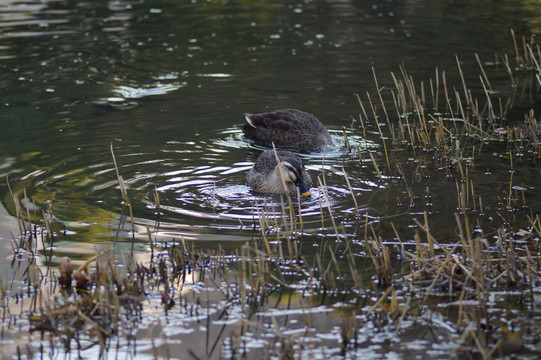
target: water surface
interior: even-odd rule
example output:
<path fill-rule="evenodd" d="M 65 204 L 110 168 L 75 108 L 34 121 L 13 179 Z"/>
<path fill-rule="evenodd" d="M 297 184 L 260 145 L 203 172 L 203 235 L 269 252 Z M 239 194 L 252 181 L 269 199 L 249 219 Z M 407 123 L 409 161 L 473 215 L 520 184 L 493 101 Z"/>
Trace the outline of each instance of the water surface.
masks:
<path fill-rule="evenodd" d="M 328 199 L 315 187 L 311 198 L 302 202 L 306 234 L 316 239 L 336 231 L 321 223 L 320 209 L 331 206 L 339 222 L 350 226 L 356 198 L 358 211 L 374 219 L 391 218 L 406 228 L 410 217 L 426 209 L 422 200 L 412 210 L 404 200 L 404 189 L 399 179 L 380 180 L 367 154 L 371 151 L 382 165 L 386 160 L 375 128 L 365 138 L 358 124 L 351 125 L 361 112 L 355 94 L 376 96 L 372 67 L 377 73 L 380 86 L 392 87 L 390 72 L 399 73 L 402 64 L 414 78 L 427 83 L 437 69 L 446 70 L 450 86 L 461 88 L 455 56 L 459 56 L 469 88 L 480 93 L 479 69 L 473 54 L 478 53 L 495 88 L 505 100 L 514 90 L 502 65 L 492 65 L 505 53 L 514 53 L 510 29 L 523 36 L 540 32 L 541 6 L 535 1 L 504 2 L 390 1 L 314 1 L 271 4 L 264 2 L 138 2 L 2 1 L 0 9 L 0 68 L 1 96 L 0 173 L 21 198 L 25 189 L 36 215 L 49 208 L 54 215 L 58 255 L 86 249 L 73 244 L 138 239 L 143 250 L 148 228 L 158 237 L 227 243 L 233 248 L 254 236 L 258 210 L 266 200 L 245 185 L 245 175 L 263 148 L 246 140 L 233 124 L 244 122 L 243 113 L 296 107 L 314 113 L 331 129 L 336 145 L 324 153 L 301 155 L 314 179 L 323 174 L 328 188 Z M 509 160 L 496 148 L 493 162 L 481 165 L 493 179 L 485 187 L 479 177 L 479 195 L 487 195 L 486 203 L 497 204 L 493 183 L 500 184 L 500 192 L 509 178 Z M 128 226 L 117 232 L 122 201 L 110 150 L 112 146 L 133 207 L 136 233 Z M 454 206 L 456 186 L 441 170 L 432 173 L 431 192 L 437 197 L 441 212 Z M 525 85 L 514 98 L 510 113 L 520 120 L 529 107 L 537 108 L 538 96 Z M 3 205 L 14 215 L 14 209 L 5 180 L 0 186 Z M 525 170 L 517 182 L 532 186 L 537 172 Z M 448 232 L 448 221 L 434 216 L 434 231 Z M 344 127 L 360 153 L 348 150 L 342 136 Z M 394 151 L 393 161 L 408 164 L 409 155 Z M 280 204 L 280 197 L 269 198 L 270 204 Z M 354 195 L 350 191 L 344 177 L 348 175 Z M 160 197 L 160 209 L 156 208 L 155 193 Z"/>
<path fill-rule="evenodd" d="M 247 140 L 234 125 L 244 121 L 243 114 L 282 108 L 297 108 L 314 113 L 330 130 L 335 144 L 320 153 L 300 154 L 315 181 L 311 198 L 291 202 L 303 224 L 293 232 L 302 240 L 301 255 L 314 263 L 319 248 L 343 245 L 353 249 L 367 284 L 374 272 L 366 253 L 367 228 L 373 229 L 390 246 L 415 246 L 414 234 L 427 215 L 431 232 L 441 244 L 455 243 L 458 231 L 454 215 L 463 211 L 456 204 L 461 184 L 472 182 L 476 191 L 467 205 L 467 213 L 473 215 L 472 228 L 483 226 L 487 238 L 495 238 L 504 218 L 513 218 L 519 235 L 523 225 L 540 210 L 538 156 L 518 142 L 494 141 L 468 141 L 469 135 L 457 139 L 456 155 L 444 159 L 425 149 L 410 150 L 387 139 L 389 168 L 384 145 L 370 110 L 368 98 L 377 99 L 374 71 L 394 125 L 399 121 L 389 92 L 393 87 L 391 72 L 400 75 L 402 65 L 430 99 L 430 78 L 445 71 L 449 90 L 462 92 L 457 56 L 468 88 L 483 107 L 486 100 L 475 55 L 479 55 L 491 84 L 494 103 L 501 103 L 508 119 L 498 119 L 503 132 L 509 124 L 521 123 L 529 109 L 541 114 L 538 85 L 531 73 L 523 73 L 513 84 L 501 60 L 506 52 L 514 62 L 514 48 L 510 30 L 535 42 L 541 30 L 541 4 L 537 1 L 286 1 L 277 3 L 262 1 L 20 1 L 0 0 L 0 178 L 0 199 L 3 205 L 1 238 L 17 234 L 16 211 L 7 182 L 38 225 L 45 215 L 55 232 L 51 264 L 66 254 L 79 264 L 112 243 L 124 253 L 132 250 L 148 263 L 149 238 L 164 242 L 192 241 L 200 247 L 238 251 L 244 243 L 261 239 L 261 218 L 269 223 L 264 232 L 276 245 L 280 231 L 287 230 L 290 204 L 279 196 L 262 196 L 245 185 L 246 174 L 263 148 Z M 368 344 L 355 349 L 356 354 L 377 358 L 385 355 L 418 353 L 439 358 L 447 353 L 447 340 L 421 338 L 436 328 L 458 344 L 457 333 L 447 317 L 448 308 L 430 311 L 403 324 L 409 334 L 373 330 L 366 307 L 357 316 L 362 325 L 357 337 Z M 268 338 L 270 320 L 280 319 L 292 334 L 304 331 L 304 320 L 312 318 L 315 330 L 309 341 L 330 343 L 315 350 L 318 357 L 338 356 L 342 316 L 341 303 L 305 308 L 292 291 L 292 312 L 268 306 L 255 316 L 264 330 L 248 339 L 255 348 Z M 150 355 L 156 336 L 145 331 L 164 319 L 161 300 L 157 292 L 151 295 L 138 339 Z M 173 308 L 171 318 L 188 323 L 163 325 L 172 349 L 182 330 L 204 336 L 199 319 L 187 318 L 180 307 Z M 111 151 L 112 147 L 133 211 L 133 224 L 121 195 Z M 509 296 L 516 303 L 521 294 L 496 295 L 495 311 L 516 319 L 499 297 Z M 364 132 L 359 120 L 358 93 L 369 113 Z M 528 206 L 509 206 L 508 193 L 522 194 Z M 230 306 L 220 297 L 211 305 L 207 304 L 217 315 Z M 517 327 L 537 321 L 521 308 Z M 441 114 L 446 111 L 441 93 L 438 110 L 429 100 L 428 111 Z M 205 289 L 222 297 L 220 285 L 212 284 Z M 445 122 L 458 122 L 454 114 L 445 114 Z M 200 291 L 195 283 L 192 301 Z M 378 165 L 381 175 L 375 169 L 370 153 Z M 342 253 L 339 265 L 347 266 Z M 383 130 L 389 125 L 379 117 Z M 327 185 L 318 187 L 318 178 Z"/>

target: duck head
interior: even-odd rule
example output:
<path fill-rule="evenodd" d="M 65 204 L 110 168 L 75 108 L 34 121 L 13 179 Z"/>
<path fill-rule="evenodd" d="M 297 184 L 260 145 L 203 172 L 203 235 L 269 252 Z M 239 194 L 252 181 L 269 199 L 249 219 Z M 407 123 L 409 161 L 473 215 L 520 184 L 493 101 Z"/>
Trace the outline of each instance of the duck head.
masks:
<path fill-rule="evenodd" d="M 308 197 L 312 195 L 306 187 L 303 177 L 303 171 L 301 163 L 296 159 L 292 158 L 288 158 L 280 162 L 281 171 L 283 176 L 286 183 L 292 183 L 299 188 L 299 192 L 304 196 Z"/>

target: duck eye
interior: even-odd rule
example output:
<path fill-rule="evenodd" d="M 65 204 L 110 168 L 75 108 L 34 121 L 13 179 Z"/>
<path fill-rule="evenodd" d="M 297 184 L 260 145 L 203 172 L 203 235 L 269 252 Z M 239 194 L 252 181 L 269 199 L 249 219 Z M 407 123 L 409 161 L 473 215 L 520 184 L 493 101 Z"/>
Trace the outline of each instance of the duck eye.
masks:
<path fill-rule="evenodd" d="M 287 171 L 291 173 L 291 177 L 297 179 L 299 178 L 299 176 L 298 172 L 293 166 L 289 165 L 286 164 L 285 168 L 286 166 Z"/>

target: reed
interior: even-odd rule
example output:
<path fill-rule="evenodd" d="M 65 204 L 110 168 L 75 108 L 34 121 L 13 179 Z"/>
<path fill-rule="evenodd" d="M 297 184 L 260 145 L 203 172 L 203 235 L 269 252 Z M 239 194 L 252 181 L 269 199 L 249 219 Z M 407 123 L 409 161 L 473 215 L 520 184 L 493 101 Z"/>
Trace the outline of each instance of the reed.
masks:
<path fill-rule="evenodd" d="M 132 245 L 131 250 L 131 255 L 133 256 L 134 247 L 135 241 L 135 223 L 133 215 L 133 210 L 131 201 L 127 193 L 127 188 L 124 182 L 123 178 L 120 174 L 119 168 L 116 159 L 112 143 L 111 142 L 110 149 L 111 154 L 113 161 L 114 166 L 116 173 L 119 187 L 123 201 L 122 205 L 122 211 L 121 216 L 117 230 L 116 238 L 118 239 L 118 236 L 121 229 L 125 222 L 125 213 L 124 213 L 126 206 L 128 211 L 131 224 Z"/>
<path fill-rule="evenodd" d="M 330 351 L 352 359 L 371 340 L 362 337 L 368 332 L 400 339 L 407 338 L 414 327 L 425 326 L 414 334 L 425 341 L 428 333 L 450 335 L 454 356 L 491 358 L 503 353 L 515 335 L 501 319 L 494 302 L 509 289 L 520 293 L 522 303 L 508 313 L 523 306 L 535 311 L 541 264 L 540 252 L 541 222 L 535 211 L 527 206 L 531 188 L 519 178 L 525 162 L 530 170 L 539 168 L 540 126 L 532 110 L 520 121 L 500 126 L 507 102 L 497 99 L 481 60 L 478 55 L 480 98 L 468 87 L 466 69 L 456 57 L 458 88 L 453 87 L 452 73 L 436 69 L 434 78 L 416 83 L 403 66 L 392 78 L 392 88 L 381 85 L 373 69 L 377 97 L 358 98 L 360 109 L 358 131 L 381 144 L 381 153 L 368 152 L 374 171 L 372 175 L 391 200 L 408 208 L 402 213 L 378 216 L 370 206 L 361 216 L 354 191 L 355 172 L 342 171 L 355 207 L 355 216 L 345 215 L 329 191 L 324 170 L 317 179 L 321 228 L 303 219 L 302 204 L 285 195 L 273 203 L 266 199 L 253 205 L 253 221 L 252 238 L 227 254 L 220 243 L 215 249 L 182 239 L 167 242 L 156 237 L 159 232 L 146 226 L 149 258 L 139 262 L 133 253 L 134 211 L 112 147 L 111 152 L 123 203 L 119 227 L 131 220 L 132 252 L 120 255 L 113 246 L 84 261 L 62 256 L 60 262 L 53 251 L 46 258 L 58 268 L 52 270 L 35 262 L 45 254 L 39 247 L 56 244 L 52 202 L 41 212 L 29 210 L 34 201 L 22 188 L 10 190 L 10 201 L 18 220 L 20 234 L 14 237 L 13 258 L 27 258 L 27 263 L 14 262 L 21 270 L 24 289 L 13 297 L 9 279 L 0 279 L 0 301 L 4 322 L 16 323 L 15 316 L 24 317 L 38 336 L 49 336 L 52 350 L 68 355 L 92 344 L 103 359 L 112 355 L 121 339 L 128 339 L 137 329 L 145 311 L 159 313 L 164 324 L 181 318 L 194 324 L 190 331 L 200 331 L 200 347 L 188 346 L 186 353 L 195 358 L 307 358 Z M 503 143 L 509 174 L 497 193 L 481 196 L 483 183 L 479 183 L 481 147 Z M 528 67 L 539 68 L 539 48 L 530 42 L 514 40 L 515 59 Z M 457 199 L 446 205 L 429 181 L 447 181 Z M 149 329 L 153 357 L 166 357 L 176 353 L 160 345 L 156 335 Z M 438 236 L 437 216 L 450 216 L 454 228 L 444 237 Z M 520 82 L 521 76 L 504 56 L 505 71 L 512 73 L 512 81 Z M 158 192 L 154 192 L 157 231 L 162 209 Z M 345 142 L 357 150 L 362 170 L 367 168 L 359 148 L 345 136 Z M 393 216 L 407 217 L 407 224 L 394 223 Z M 407 162 L 393 156 L 406 152 Z M 536 336 L 530 336 L 528 345 L 536 344 Z M 437 213 L 447 205 L 451 212 Z"/>

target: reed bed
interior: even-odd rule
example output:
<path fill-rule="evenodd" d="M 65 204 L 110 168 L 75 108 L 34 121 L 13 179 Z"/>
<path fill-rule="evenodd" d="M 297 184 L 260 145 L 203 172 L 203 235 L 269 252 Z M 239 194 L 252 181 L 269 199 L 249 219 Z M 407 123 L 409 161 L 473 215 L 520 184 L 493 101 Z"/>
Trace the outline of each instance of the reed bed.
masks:
<path fill-rule="evenodd" d="M 480 73 L 477 89 L 483 89 L 478 99 L 467 83 L 461 61 L 457 58 L 458 81 L 452 84 L 448 72 L 435 69 L 435 77 L 418 84 L 402 66 L 387 87 L 380 83 L 374 69 L 375 91 L 357 97 L 360 108 L 354 131 L 381 144 L 380 150 L 368 152 L 345 139 L 348 148 L 359 156 L 359 162 L 370 158 L 373 179 L 383 186 L 373 196 L 383 193 L 396 204 L 397 214 L 372 215 L 370 207 L 359 206 L 354 189 L 355 172 L 342 170 L 356 211 L 345 215 L 332 206 L 324 172 L 318 177 L 320 216 L 319 235 L 309 234 L 309 225 L 303 222 L 302 203 L 289 196 L 254 206 L 253 239 L 227 254 L 223 248 L 205 249 L 192 241 L 154 239 L 149 228 L 146 254 L 134 254 L 135 235 L 131 239 L 131 253 L 123 255 L 116 247 L 121 240 L 117 236 L 110 246 L 84 262 L 54 255 L 55 231 L 51 204 L 40 214 L 30 212 L 28 196 L 11 193 L 20 233 L 13 241 L 13 268 L 22 280 L 2 279 L 2 332 L 29 332 L 27 340 L 17 345 L 8 356 L 86 356 L 91 348 L 102 358 L 115 357 L 121 349 L 126 357 L 135 357 L 144 339 L 151 343 L 143 350 L 155 358 L 285 358 L 385 356 L 390 353 L 439 358 L 498 358 L 518 354 L 529 359 L 539 357 L 539 331 L 540 321 L 532 315 L 540 302 L 541 262 L 540 254 L 541 224 L 537 208 L 530 206 L 532 187 L 519 181 L 518 171 L 525 166 L 539 172 L 539 137 L 541 129 L 532 109 L 519 119 L 507 119 L 513 101 L 498 97 L 480 57 L 475 55 Z M 521 47 L 513 33 L 515 66 L 506 54 L 499 59 L 516 90 L 524 76 L 539 79 L 540 47 L 523 38 Z M 477 164 L 487 153 L 482 149 L 496 144 L 498 153 L 507 163 L 510 178 L 488 197 L 478 182 L 487 175 Z M 118 229 L 135 228 L 132 204 L 111 146 L 123 207 Z M 167 342 L 167 335 L 153 328 L 176 322 L 176 330 L 182 330 L 181 343 Z M 452 201 L 444 202 L 430 184 L 446 181 Z M 443 233 L 435 224 L 444 215 L 453 229 Z M 412 338 L 432 344 L 417 350 Z M 160 209 L 159 193 L 153 192 L 156 209 Z M 143 327 L 146 317 L 152 317 L 151 325 Z M 355 231 L 346 230 L 353 223 Z"/>
<path fill-rule="evenodd" d="M 455 352 L 455 356 L 491 358 L 504 356 L 522 347 L 525 339 L 518 339 L 523 333 L 510 331 L 494 313 L 494 294 L 510 288 L 519 289 L 521 299 L 528 298 L 529 308 L 534 307 L 541 266 L 539 255 L 539 209 L 529 207 L 526 199 L 531 198 L 533 187 L 516 182 L 517 171 L 526 166 L 539 171 L 539 137 L 541 129 L 532 109 L 520 119 L 509 119 L 508 115 L 521 80 L 526 78 L 529 85 L 532 75 L 539 80 L 539 47 L 523 38 L 521 52 L 513 32 L 516 66 L 511 67 L 507 54 L 500 59 L 509 73 L 513 89 L 510 100 L 496 96 L 480 58 L 475 54 L 481 73 L 477 87 L 482 89 L 481 98 L 475 98 L 467 83 L 460 59 L 456 58 L 459 86 L 450 87 L 448 73 L 436 69 L 434 78 L 428 80 L 429 92 L 423 83 L 417 84 L 402 65 L 399 74 L 391 74 L 393 85 L 386 88 L 379 85 L 374 71 L 377 97 L 367 93 L 365 97 L 358 95 L 360 132 L 379 134 L 383 166 L 376 164 L 375 155 L 371 154 L 376 176 L 396 177 L 403 180 L 404 202 L 409 203 L 413 231 L 399 231 L 392 222 L 388 224 L 395 236 L 391 240 L 385 232 L 370 225 L 366 225 L 364 236 L 378 283 L 387 289 L 373 307 L 387 313 L 400 324 L 411 315 L 420 316 L 417 309 L 433 309 L 434 299 L 446 298 L 447 308 L 456 307 L 457 311 L 447 318 L 453 321 L 464 351 Z M 436 219 L 435 202 L 426 180 L 453 182 L 456 189 L 456 204 L 444 207 L 449 210 L 439 216 L 454 217 L 454 234 L 442 241 L 432 233 L 430 223 Z M 475 166 L 487 156 L 482 147 L 490 147 L 508 161 L 509 179 L 491 199 L 482 199 L 477 182 L 486 174 Z M 395 295 L 405 288 L 415 294 L 401 310 Z M 408 153 L 410 163 L 400 160 L 393 165 L 392 153 Z M 395 113 L 395 121 L 388 121 L 391 113 Z"/>

